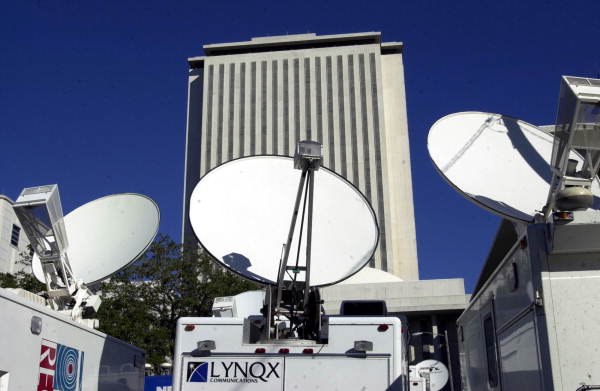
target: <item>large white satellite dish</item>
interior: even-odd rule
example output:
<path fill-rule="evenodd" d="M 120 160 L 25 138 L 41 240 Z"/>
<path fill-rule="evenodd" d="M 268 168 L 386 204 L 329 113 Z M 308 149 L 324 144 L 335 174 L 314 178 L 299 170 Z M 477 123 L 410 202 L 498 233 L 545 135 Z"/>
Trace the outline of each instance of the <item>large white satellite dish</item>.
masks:
<path fill-rule="evenodd" d="M 82 205 L 65 216 L 64 223 L 69 243 L 66 251 L 73 274 L 78 279 L 88 284 L 103 280 L 132 263 L 149 247 L 157 233 L 159 224 L 160 215 L 159 208 L 153 200 L 140 194 L 126 193 L 106 196 Z M 38 255 L 34 254 L 32 264 L 33 273 L 38 280 L 45 282 L 43 270 Z"/>
<path fill-rule="evenodd" d="M 550 164 L 553 144 L 553 136 L 526 122 L 503 115 L 480 112 L 462 112 L 446 116 L 437 121 L 430 129 L 428 139 L 428 147 L 429 153 L 438 171 L 448 182 L 467 198 L 477 204 L 508 219 L 524 221 L 532 221 L 535 214 L 541 211 L 547 201 L 552 173 Z M 596 180 L 591 187 L 595 198 L 600 194 L 600 188 Z M 582 157 L 572 151 L 569 158 L 577 160 L 579 168 L 582 164 Z"/>
<path fill-rule="evenodd" d="M 274 156 L 255 156 L 234 160 L 217 167 L 205 175 L 196 186 L 190 198 L 190 223 L 203 248 L 225 267 L 249 279 L 262 283 L 275 285 L 278 278 L 279 263 L 282 256 L 282 248 L 288 237 L 301 171 L 294 169 L 294 160 L 288 157 Z M 324 286 L 342 281 L 360 270 L 372 257 L 378 242 L 379 232 L 374 212 L 367 200 L 358 190 L 343 178 L 329 170 L 322 168 L 314 172 L 314 215 L 312 223 L 312 253 L 310 282 L 311 286 Z M 292 242 L 289 266 L 296 263 L 296 249 L 302 224 L 297 224 Z M 304 271 L 298 271 L 297 281 L 304 281 Z M 297 266 L 305 266 L 303 252 Z"/>

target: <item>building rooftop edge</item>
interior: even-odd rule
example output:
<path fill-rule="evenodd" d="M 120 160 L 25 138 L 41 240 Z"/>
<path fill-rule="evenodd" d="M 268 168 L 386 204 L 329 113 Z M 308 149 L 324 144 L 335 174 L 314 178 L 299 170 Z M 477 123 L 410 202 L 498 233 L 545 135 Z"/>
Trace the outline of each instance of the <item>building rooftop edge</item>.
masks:
<path fill-rule="evenodd" d="M 230 43 L 208 44 L 203 46 L 204 51 L 204 55 L 200 56 L 194 56 L 187 59 L 188 63 L 191 68 L 201 68 L 207 58 L 215 56 L 243 54 L 260 52 L 292 50 L 342 46 L 376 44 L 380 44 L 382 54 L 387 54 L 402 53 L 403 47 L 403 42 L 381 42 L 381 32 L 361 32 L 357 33 L 327 35 L 319 36 L 314 33 L 272 36 L 264 37 L 253 37 L 248 41 L 234 42 Z"/>
<path fill-rule="evenodd" d="M 250 41 L 246 41 L 226 43 L 220 43 L 203 45 L 204 52 L 208 55 L 218 51 L 244 48 L 248 49 L 267 46 L 294 45 L 313 42 L 337 42 L 350 41 L 358 39 L 370 38 L 376 42 L 373 43 L 380 43 L 381 32 L 360 32 L 357 33 L 325 35 L 319 36 L 314 33 L 302 34 L 283 35 L 260 37 L 253 37 Z"/>
<path fill-rule="evenodd" d="M 14 202 L 11 198 L 5 195 L 1 194 L 0 195 L 0 199 L 8 201 L 11 204 L 15 203 Z"/>

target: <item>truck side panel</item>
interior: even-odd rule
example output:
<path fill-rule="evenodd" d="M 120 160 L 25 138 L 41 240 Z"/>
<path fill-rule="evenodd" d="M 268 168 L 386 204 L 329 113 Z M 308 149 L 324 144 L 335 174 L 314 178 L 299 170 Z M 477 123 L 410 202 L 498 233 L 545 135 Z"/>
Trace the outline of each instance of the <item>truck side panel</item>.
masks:
<path fill-rule="evenodd" d="M 0 325 L 0 374 L 6 373 L 8 390 L 36 390 L 39 384 L 45 384 L 49 387 L 56 383 L 67 384 L 75 390 L 143 390 L 144 353 L 139 349 L 97 331 L 71 321 L 62 315 L 24 299 L 11 292 L 0 289 L 0 311 L 2 318 Z M 41 331 L 38 335 L 32 331 L 32 320 L 35 316 L 41 323 Z"/>
<path fill-rule="evenodd" d="M 300 357 L 286 358 L 286 373 L 285 380 L 286 390 L 293 390 L 295 385 L 303 384 L 307 385 L 312 384 L 313 389 L 342 390 L 388 390 L 390 386 L 390 376 L 391 366 L 390 357 L 380 356 L 382 357 L 372 356 L 368 358 L 352 358 L 336 356 L 314 357 Z"/>
<path fill-rule="evenodd" d="M 329 322 L 329 339 L 327 344 L 317 344 L 311 341 L 284 340 L 261 343 L 243 343 L 244 320 L 240 318 L 183 318 L 178 321 L 174 365 L 174 390 L 227 389 L 234 389 L 243 378 L 253 378 L 242 371 L 258 360 L 282 360 L 280 378 L 285 380 L 280 384 L 273 378 L 269 379 L 269 384 L 262 384 L 263 389 L 334 389 L 353 390 L 382 389 L 401 390 L 407 379 L 408 369 L 405 358 L 406 352 L 402 349 L 403 333 L 400 320 L 396 318 L 364 317 L 360 318 L 342 317 L 330 317 Z M 189 373 L 191 366 L 209 365 L 204 369 L 209 376 L 206 381 L 190 382 Z M 204 357 L 195 351 L 198 341 L 213 340 L 216 348 Z M 366 353 L 354 352 L 354 341 L 371 341 L 374 349 Z M 243 376 L 237 377 L 229 383 L 219 380 L 231 375 L 232 368 L 241 368 Z M 243 387 L 254 387 L 253 382 L 246 382 Z M 281 354 L 281 349 L 288 351 Z M 263 352 L 256 353 L 257 348 Z"/>
<path fill-rule="evenodd" d="M 600 254 L 596 253 L 575 254 L 551 255 L 545 265 L 545 270 L 542 274 L 542 281 L 544 288 L 544 306 L 547 312 L 548 336 L 551 353 L 553 380 L 557 390 L 574 390 L 584 384 L 600 385 L 600 345 L 597 340 L 600 332 Z"/>
<path fill-rule="evenodd" d="M 498 342 L 500 354 L 500 358 L 502 369 L 501 382 L 503 390 L 543 390 L 542 384 L 540 363 L 538 353 L 537 338 L 533 312 L 529 312 L 524 316 L 515 322 L 498 335 Z"/>
<path fill-rule="evenodd" d="M 536 306 L 536 295 L 539 290 L 539 268 L 535 259 L 531 259 L 531 252 L 539 253 L 539 242 L 544 243 L 543 231 L 530 231 L 529 242 L 518 240 L 470 303 L 458 320 L 459 332 L 459 346 L 462 357 L 462 375 L 469 390 L 511 390 L 516 389 L 545 390 L 539 346 L 540 332 L 539 326 L 543 323 L 543 314 Z M 491 332 L 485 335 L 485 321 L 492 325 Z"/>

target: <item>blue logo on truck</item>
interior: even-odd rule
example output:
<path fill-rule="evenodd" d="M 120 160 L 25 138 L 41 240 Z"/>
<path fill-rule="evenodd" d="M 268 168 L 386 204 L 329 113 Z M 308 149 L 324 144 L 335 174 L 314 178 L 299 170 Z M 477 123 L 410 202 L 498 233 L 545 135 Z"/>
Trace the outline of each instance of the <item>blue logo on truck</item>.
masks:
<path fill-rule="evenodd" d="M 67 346 L 43 339 L 41 346 L 40 358 L 39 362 L 38 391 L 54 390 L 55 391 L 78 391 L 82 390 L 83 363 L 84 359 L 84 352 Z"/>
<path fill-rule="evenodd" d="M 187 382 L 207 382 L 208 374 L 208 362 L 189 362 L 187 369 Z"/>
<path fill-rule="evenodd" d="M 187 362 L 187 382 L 218 383 L 256 383 L 279 382 L 281 379 L 279 372 L 282 359 L 278 358 L 257 360 L 253 359 L 224 360 L 206 361 L 191 361 Z"/>

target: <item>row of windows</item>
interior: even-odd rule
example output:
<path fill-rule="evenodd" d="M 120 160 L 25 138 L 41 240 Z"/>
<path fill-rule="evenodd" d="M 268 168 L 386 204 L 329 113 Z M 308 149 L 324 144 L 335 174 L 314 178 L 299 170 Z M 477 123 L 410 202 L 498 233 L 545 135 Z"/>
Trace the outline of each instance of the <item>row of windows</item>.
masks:
<path fill-rule="evenodd" d="M 18 246 L 21 228 L 18 226 L 14 224 L 13 223 L 12 228 L 10 241 L 11 245 L 12 245 L 16 247 Z"/>
<path fill-rule="evenodd" d="M 383 176 L 381 164 L 380 93 L 377 82 L 377 62 L 375 53 L 366 52 L 353 54 L 324 56 L 311 58 L 268 59 L 238 63 L 226 63 L 209 64 L 206 71 L 205 90 L 206 105 L 203 140 L 204 146 L 200 172 L 206 172 L 214 166 L 237 157 L 259 154 L 292 154 L 291 145 L 300 138 L 301 129 L 305 130 L 307 139 L 320 141 L 327 140 L 327 153 L 324 157 L 327 167 L 339 173 L 358 187 L 372 203 L 380 224 L 380 241 L 379 250 L 382 269 L 387 270 L 387 259 L 386 226 L 384 209 Z M 284 120 L 278 121 L 280 110 Z M 243 128 L 248 118 L 248 129 Z M 301 83 L 304 93 L 301 97 Z M 334 127 L 334 117 L 338 123 Z"/>

